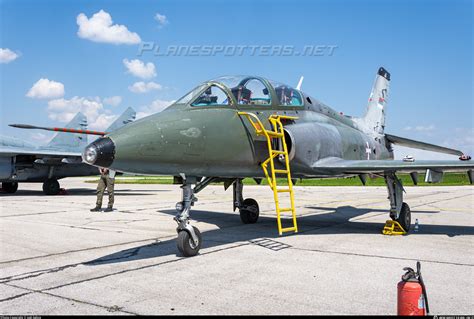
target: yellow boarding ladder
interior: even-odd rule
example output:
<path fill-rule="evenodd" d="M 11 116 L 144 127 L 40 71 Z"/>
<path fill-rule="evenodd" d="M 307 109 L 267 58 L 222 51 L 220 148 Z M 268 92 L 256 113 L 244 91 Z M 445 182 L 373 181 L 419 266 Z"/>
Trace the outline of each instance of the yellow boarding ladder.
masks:
<path fill-rule="evenodd" d="M 262 167 L 268 182 L 273 192 L 277 215 L 278 231 L 281 236 L 284 232 L 293 232 L 298 233 L 295 209 L 293 186 L 290 169 L 288 152 L 284 134 L 283 125 L 281 120 L 294 120 L 298 117 L 278 115 L 271 115 L 269 118 L 273 130 L 267 130 L 257 116 L 253 113 L 241 112 L 237 113 L 246 117 L 254 128 L 257 135 L 265 136 L 267 141 L 269 156 L 261 165 Z M 281 212 L 292 212 L 293 227 L 282 228 L 281 216 Z M 291 207 L 280 207 L 279 193 L 289 193 L 290 197 Z M 288 187 L 278 188 L 277 183 L 276 174 L 285 174 L 287 178 L 287 183 Z M 285 169 L 275 169 L 274 158 L 278 156 L 283 156 L 285 160 Z M 272 139 L 280 140 L 283 150 L 275 149 L 273 147 Z M 268 166 L 270 162 L 270 173 L 269 175 Z"/>

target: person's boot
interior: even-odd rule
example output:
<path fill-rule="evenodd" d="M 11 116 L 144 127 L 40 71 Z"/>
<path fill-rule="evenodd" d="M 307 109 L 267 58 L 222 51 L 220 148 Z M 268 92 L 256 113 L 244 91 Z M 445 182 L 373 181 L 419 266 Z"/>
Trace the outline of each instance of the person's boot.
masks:
<path fill-rule="evenodd" d="M 106 212 L 112 212 L 113 210 L 114 209 L 110 206 L 109 206 L 103 211 Z"/>
<path fill-rule="evenodd" d="M 96 206 L 95 208 L 89 210 L 92 212 L 97 212 L 101 210 L 101 207 L 100 206 Z"/>

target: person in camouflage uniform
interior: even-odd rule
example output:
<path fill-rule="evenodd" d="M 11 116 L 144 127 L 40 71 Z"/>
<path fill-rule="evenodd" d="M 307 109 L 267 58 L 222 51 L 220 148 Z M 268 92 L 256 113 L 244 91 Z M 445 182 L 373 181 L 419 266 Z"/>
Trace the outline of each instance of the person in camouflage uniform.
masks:
<path fill-rule="evenodd" d="M 109 196 L 108 201 L 108 207 L 103 211 L 108 212 L 113 211 L 114 197 L 114 192 L 115 172 L 110 170 L 106 168 L 99 168 L 100 174 L 100 179 L 97 188 L 97 196 L 96 207 L 90 210 L 93 212 L 100 211 L 102 206 L 102 200 L 106 188 Z"/>

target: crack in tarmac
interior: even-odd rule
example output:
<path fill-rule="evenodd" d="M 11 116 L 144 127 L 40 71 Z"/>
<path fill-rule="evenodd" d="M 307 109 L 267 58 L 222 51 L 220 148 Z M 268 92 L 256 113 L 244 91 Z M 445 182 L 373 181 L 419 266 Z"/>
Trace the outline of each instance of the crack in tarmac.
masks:
<path fill-rule="evenodd" d="M 300 251 L 314 252 L 319 253 L 325 253 L 342 255 L 353 256 L 365 257 L 396 260 L 418 261 L 422 262 L 440 264 L 458 266 L 465 266 L 470 267 L 474 266 L 474 264 L 448 262 L 432 260 L 422 259 L 409 258 L 390 256 L 376 255 L 356 253 L 346 252 L 341 252 L 328 250 L 312 249 L 299 248 L 295 247 L 291 247 L 287 249 L 290 249 Z"/>
<path fill-rule="evenodd" d="M 74 299 L 51 293 L 48 291 L 59 289 L 65 287 L 106 278 L 113 276 L 122 274 L 156 267 L 189 259 L 185 257 L 179 257 L 178 259 L 165 261 L 154 264 L 123 270 L 116 272 L 94 277 L 81 280 L 60 285 L 48 288 L 38 290 L 17 286 L 4 281 L 3 284 L 20 289 L 30 291 L 26 293 L 0 300 L 0 303 L 3 302 L 15 299 L 20 298 L 33 293 L 39 293 L 48 295 L 59 298 L 95 306 L 103 308 L 110 312 L 110 310 L 117 306 L 108 307 L 80 300 Z M 245 243 L 215 250 L 205 253 L 201 253 L 193 258 L 197 258 L 212 254 L 244 246 L 250 245 L 250 243 Z M 61 269 L 52 272 L 64 271 L 65 269 L 77 266 L 78 265 L 70 265 L 70 267 L 56 267 Z M 134 315 L 138 315 L 139 314 L 125 311 L 122 306 L 120 312 L 122 312 Z M 132 253 L 138 254 L 139 250 L 145 247 L 138 247 L 138 251 Z M 128 258 L 131 256 L 125 256 Z M 125 258 L 122 257 L 118 259 Z"/>
<path fill-rule="evenodd" d="M 72 301 L 99 307 L 111 312 L 116 311 L 134 315 L 138 315 L 136 313 L 128 312 L 117 306 L 108 307 L 66 297 L 50 293 L 49 291 L 86 282 L 97 280 L 113 276 L 178 262 L 189 258 L 182 257 L 174 260 L 170 260 L 157 263 L 124 270 L 90 278 L 67 283 L 52 287 L 40 290 L 35 290 L 10 284 L 11 281 L 19 281 L 59 272 L 82 265 L 95 265 L 112 261 L 125 260 L 137 256 L 142 249 L 156 245 L 160 243 L 155 242 L 147 245 L 135 248 L 122 256 L 105 259 L 101 259 L 91 262 L 84 262 L 62 266 L 44 270 L 1 278 L 3 284 L 28 291 L 28 292 L 0 300 L 0 302 L 3 302 L 23 297 L 35 293 L 39 293 Z M 386 259 L 415 261 L 419 259 L 355 253 L 313 249 L 309 249 L 290 247 L 289 249 L 319 253 L 324 253 Z M 156 240 L 156 238 L 148 239 L 98 247 L 69 251 L 60 253 L 21 259 L 12 261 L 0 262 L 2 264 L 61 255 L 83 251 L 87 251 L 125 245 L 129 244 Z M 203 256 L 245 246 L 250 245 L 251 241 L 243 243 L 201 254 L 195 257 Z M 342 222 L 337 222 L 331 225 L 317 227 L 306 230 L 300 233 L 305 233 L 350 223 L 352 221 L 346 220 Z M 428 206 L 439 202 L 467 197 L 472 195 L 468 194 L 447 199 L 442 199 L 416 205 L 412 207 Z M 430 260 L 419 260 L 424 262 L 471 267 L 474 265 L 470 264 L 446 262 Z M 382 213 L 353 218 L 352 220 L 361 220 L 385 214 L 388 212 L 382 212 Z M 447 192 L 436 192 L 422 197 L 439 195 Z M 358 207 L 373 204 L 373 202 L 360 204 L 353 207 Z M 224 230 L 229 228 L 242 227 L 242 225 L 220 228 Z M 320 204 L 325 205 L 331 203 L 337 203 L 337 201 L 332 201 Z M 77 228 L 84 228 L 82 227 L 72 226 L 68 225 L 68 227 Z M 209 241 L 219 242 L 221 241 L 209 239 Z M 168 236 L 162 238 L 171 238 L 176 236 Z M 220 242 L 224 244 L 231 244 L 227 242 Z M 377 201 L 376 204 L 383 202 Z M 298 208 L 307 207 L 306 205 Z M 39 214 L 46 214 L 48 213 L 37 213 Z"/>
<path fill-rule="evenodd" d="M 11 287 L 28 291 L 28 292 L 18 295 L 3 299 L 0 300 L 0 303 L 20 298 L 29 295 L 37 293 L 50 296 L 50 297 L 54 297 L 65 300 L 72 301 L 78 303 L 101 308 L 106 310 L 109 312 L 118 312 L 126 314 L 138 316 L 140 314 L 128 311 L 122 309 L 125 307 L 118 307 L 117 305 L 111 306 L 106 306 L 77 299 L 63 296 L 51 293 L 46 291 L 27 288 L 14 285 L 10 284 L 4 284 Z"/>

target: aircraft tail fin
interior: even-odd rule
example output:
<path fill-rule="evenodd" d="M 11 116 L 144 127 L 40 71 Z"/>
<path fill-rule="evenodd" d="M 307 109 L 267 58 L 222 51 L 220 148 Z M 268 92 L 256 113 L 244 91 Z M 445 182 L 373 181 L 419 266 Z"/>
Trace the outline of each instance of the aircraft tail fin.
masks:
<path fill-rule="evenodd" d="M 133 108 L 129 107 L 104 131 L 109 132 L 110 132 L 114 131 L 127 124 L 135 120 L 136 116 L 136 112 Z"/>
<path fill-rule="evenodd" d="M 367 127 L 374 130 L 376 133 L 383 134 L 385 126 L 385 110 L 389 91 L 390 77 L 390 73 L 382 67 L 380 67 L 377 73 L 375 80 L 369 99 L 365 116 L 364 115 L 363 120 Z"/>
<path fill-rule="evenodd" d="M 58 132 L 48 144 L 47 146 L 51 148 L 58 148 L 72 150 L 78 150 L 82 151 L 86 147 L 88 143 L 87 139 L 87 135 L 83 134 L 74 134 L 66 132 Z M 75 116 L 67 125 L 66 128 L 75 129 L 79 129 L 83 130 L 87 129 L 87 119 L 85 115 L 79 112 Z"/>

